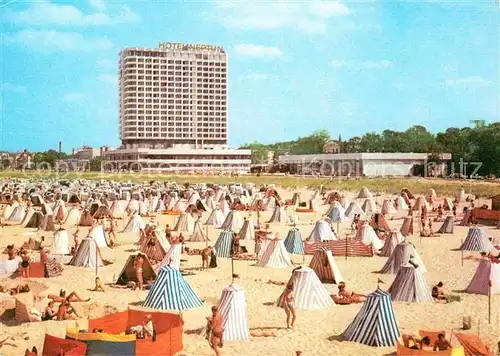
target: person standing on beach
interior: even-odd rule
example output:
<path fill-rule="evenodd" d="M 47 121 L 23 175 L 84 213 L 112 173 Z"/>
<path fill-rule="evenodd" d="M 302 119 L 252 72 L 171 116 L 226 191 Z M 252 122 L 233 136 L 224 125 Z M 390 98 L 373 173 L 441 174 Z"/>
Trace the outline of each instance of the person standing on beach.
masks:
<path fill-rule="evenodd" d="M 287 319 L 286 318 L 287 324 L 287 328 L 294 328 L 294 324 L 296 319 L 296 314 L 294 302 L 293 289 L 293 284 L 288 284 L 285 291 L 283 295 L 282 303 L 285 310 L 286 315 Z M 291 322 L 290 324 L 290 320 L 291 318 Z"/>
<path fill-rule="evenodd" d="M 138 286 L 139 290 L 143 290 L 143 269 L 144 259 L 142 253 L 139 253 L 137 256 L 134 267 L 135 267 L 136 274 L 136 278 L 138 283 Z"/>
<path fill-rule="evenodd" d="M 218 307 L 214 306 L 212 308 L 212 317 L 207 317 L 208 323 L 208 329 L 209 343 L 212 348 L 217 356 L 221 356 L 220 350 L 223 346 L 223 327 L 222 322 L 223 324 L 222 316 L 219 312 Z"/>

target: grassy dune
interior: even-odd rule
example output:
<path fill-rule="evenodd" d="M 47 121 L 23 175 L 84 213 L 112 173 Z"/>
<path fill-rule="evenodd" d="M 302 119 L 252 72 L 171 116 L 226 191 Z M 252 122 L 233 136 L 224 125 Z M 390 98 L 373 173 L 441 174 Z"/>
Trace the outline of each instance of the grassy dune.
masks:
<path fill-rule="evenodd" d="M 500 194 L 500 184 L 496 182 L 484 181 L 419 178 L 384 178 L 335 179 L 310 177 L 302 178 L 289 176 L 271 175 L 248 175 L 236 177 L 207 175 L 177 175 L 137 173 L 124 173 L 118 174 L 94 172 L 76 172 L 66 173 L 44 172 L 30 172 L 9 171 L 0 173 L 0 179 L 15 178 L 42 179 L 82 179 L 93 180 L 108 179 L 122 181 L 129 181 L 137 183 L 153 180 L 172 181 L 179 183 L 192 182 L 190 183 L 206 182 L 224 184 L 235 182 L 246 183 L 254 183 L 258 185 L 267 184 L 275 184 L 284 188 L 306 187 L 311 188 L 318 187 L 322 184 L 331 190 L 358 190 L 365 185 L 373 192 L 394 194 L 400 192 L 402 188 L 408 188 L 413 194 L 426 194 L 430 188 L 434 188 L 439 195 L 453 195 L 462 187 L 469 193 L 484 197 Z"/>

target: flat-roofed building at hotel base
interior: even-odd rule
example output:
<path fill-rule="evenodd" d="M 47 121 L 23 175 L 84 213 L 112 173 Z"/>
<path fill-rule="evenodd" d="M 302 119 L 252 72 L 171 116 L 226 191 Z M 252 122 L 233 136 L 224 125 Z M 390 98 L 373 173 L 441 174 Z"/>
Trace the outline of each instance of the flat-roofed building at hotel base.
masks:
<path fill-rule="evenodd" d="M 233 172 L 244 173 L 250 171 L 251 159 L 251 150 L 235 149 L 190 149 L 186 150 L 178 149 L 156 149 L 134 148 L 109 151 L 104 154 L 104 169 L 108 171 L 126 171 L 171 172 Z"/>

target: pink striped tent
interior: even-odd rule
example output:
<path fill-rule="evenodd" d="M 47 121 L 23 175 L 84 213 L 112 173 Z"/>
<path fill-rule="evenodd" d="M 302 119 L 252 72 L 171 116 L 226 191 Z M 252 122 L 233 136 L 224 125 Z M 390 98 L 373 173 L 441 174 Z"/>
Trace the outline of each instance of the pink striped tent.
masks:
<path fill-rule="evenodd" d="M 491 294 L 500 294 L 500 264 L 494 263 L 489 259 L 482 259 L 479 264 L 473 277 L 469 285 L 466 290 L 466 292 L 471 293 L 488 295 L 489 284 L 491 280 Z"/>

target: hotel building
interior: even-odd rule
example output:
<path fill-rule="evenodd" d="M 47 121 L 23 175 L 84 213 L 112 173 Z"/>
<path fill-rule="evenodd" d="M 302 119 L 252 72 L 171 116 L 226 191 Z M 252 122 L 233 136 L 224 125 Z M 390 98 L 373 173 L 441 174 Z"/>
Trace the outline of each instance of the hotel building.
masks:
<path fill-rule="evenodd" d="M 119 70 L 119 128 L 122 144 L 120 149 L 104 152 L 105 169 L 123 170 L 176 171 L 228 171 L 249 172 L 251 160 L 251 150 L 228 149 L 227 84 L 227 55 L 222 46 L 181 44 L 182 43 L 160 43 L 157 49 L 126 48 L 120 53 Z"/>

